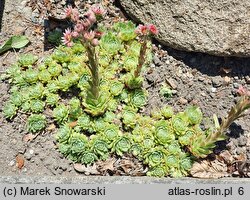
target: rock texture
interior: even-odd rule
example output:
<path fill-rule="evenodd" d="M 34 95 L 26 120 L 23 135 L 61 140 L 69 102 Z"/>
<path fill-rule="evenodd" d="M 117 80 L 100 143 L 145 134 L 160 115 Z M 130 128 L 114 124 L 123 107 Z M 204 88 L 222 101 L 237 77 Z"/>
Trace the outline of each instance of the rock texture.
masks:
<path fill-rule="evenodd" d="M 154 23 L 159 28 L 160 33 L 157 39 L 163 44 L 176 49 L 189 51 L 202 52 L 214 55 L 223 56 L 227 56 L 250 57 L 250 0 L 244 0 L 237 1 L 233 0 L 151 0 L 119 0 L 122 6 L 129 16 L 138 22 L 149 23 Z"/>

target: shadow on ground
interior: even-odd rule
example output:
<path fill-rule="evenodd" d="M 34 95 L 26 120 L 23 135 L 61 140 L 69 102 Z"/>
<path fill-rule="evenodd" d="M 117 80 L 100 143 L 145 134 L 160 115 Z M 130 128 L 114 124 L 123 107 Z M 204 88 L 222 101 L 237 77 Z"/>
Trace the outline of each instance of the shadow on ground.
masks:
<path fill-rule="evenodd" d="M 1 0 L 0 3 L 0 33 L 2 29 L 2 21 L 4 9 L 5 4 L 5 0 Z"/>

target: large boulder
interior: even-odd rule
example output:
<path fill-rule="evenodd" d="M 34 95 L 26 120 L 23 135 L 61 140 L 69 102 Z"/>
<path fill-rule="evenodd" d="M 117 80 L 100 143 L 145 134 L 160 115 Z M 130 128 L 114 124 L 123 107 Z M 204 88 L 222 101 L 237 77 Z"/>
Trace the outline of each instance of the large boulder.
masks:
<path fill-rule="evenodd" d="M 160 32 L 156 39 L 163 44 L 176 49 L 189 51 L 202 52 L 214 55 L 223 56 L 227 56 L 250 57 L 250 0 L 167 0 L 119 0 L 122 6 L 129 16 L 137 22 L 148 23 L 153 23 L 159 28 Z"/>

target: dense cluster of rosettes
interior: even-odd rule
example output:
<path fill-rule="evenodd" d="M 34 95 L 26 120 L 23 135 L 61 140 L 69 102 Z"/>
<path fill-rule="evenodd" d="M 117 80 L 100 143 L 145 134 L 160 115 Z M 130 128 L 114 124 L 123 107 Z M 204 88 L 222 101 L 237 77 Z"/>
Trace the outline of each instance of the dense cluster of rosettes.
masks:
<path fill-rule="evenodd" d="M 95 23 L 103 17 L 105 11 L 100 5 L 91 7 L 81 20 L 77 9 L 70 7 L 66 9 L 66 14 L 74 23 L 74 30 L 67 29 L 64 34 L 63 41 L 66 46 L 59 46 L 52 55 L 46 58 L 43 63 L 37 64 L 38 57 L 29 54 L 23 55 L 19 58 L 18 63 L 11 66 L 6 72 L 6 77 L 11 85 L 11 95 L 3 110 L 4 117 L 12 119 L 19 110 L 28 114 L 27 127 L 29 131 L 34 133 L 45 129 L 47 121 L 43 112 L 47 109 L 51 109 L 53 118 L 59 128 L 56 134 L 56 138 L 60 152 L 73 161 L 89 165 L 100 159 L 105 160 L 114 153 L 120 156 L 124 154 L 131 154 L 150 167 L 146 175 L 159 177 L 166 176 L 179 177 L 187 175 L 192 165 L 193 157 L 204 157 L 211 152 L 216 141 L 224 139 L 222 132 L 228 127 L 229 121 L 224 119 L 224 125 L 203 131 L 200 127 L 202 120 L 202 113 L 198 107 L 188 107 L 184 112 L 176 113 L 168 106 L 152 111 L 151 116 L 143 116 L 139 111 L 146 104 L 147 98 L 146 92 L 142 87 L 143 78 L 141 73 L 151 60 L 151 43 L 149 39 L 150 35 L 159 33 L 153 25 L 144 26 L 140 25 L 136 28 L 132 22 L 118 22 L 108 29 Z M 235 110 L 231 110 L 232 120 L 249 107 L 250 101 L 246 97 Z M 96 26 L 95 31 L 92 25 Z"/>

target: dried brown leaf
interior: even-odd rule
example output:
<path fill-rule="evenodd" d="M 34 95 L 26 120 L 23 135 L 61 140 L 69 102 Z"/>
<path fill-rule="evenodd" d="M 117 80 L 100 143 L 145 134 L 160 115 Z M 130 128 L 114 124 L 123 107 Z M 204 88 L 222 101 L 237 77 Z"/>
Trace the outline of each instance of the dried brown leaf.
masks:
<path fill-rule="evenodd" d="M 226 76 L 224 77 L 224 81 L 226 84 L 230 83 L 231 79 L 230 77 Z"/>
<path fill-rule="evenodd" d="M 69 123 L 69 127 L 73 128 L 77 125 L 77 121 L 74 121 Z"/>
<path fill-rule="evenodd" d="M 204 161 L 196 162 L 194 163 L 192 168 L 190 171 L 190 172 L 193 177 L 200 178 L 219 178 L 227 176 L 229 176 L 229 175 L 227 171 L 227 167 L 225 163 L 222 163 L 217 160 L 212 161 L 202 160 Z"/>
<path fill-rule="evenodd" d="M 38 134 L 35 135 L 30 133 L 25 135 L 24 135 L 22 139 L 22 141 L 27 142 L 31 141 L 36 138 Z"/>
<path fill-rule="evenodd" d="M 104 172 L 108 170 L 113 171 L 114 171 L 114 164 L 116 160 L 115 158 L 110 158 L 104 161 L 99 161 L 97 162 L 99 170 L 99 171 Z"/>
<path fill-rule="evenodd" d="M 232 70 L 232 68 L 220 68 L 220 71 L 225 72 L 223 73 L 229 74 Z"/>
<path fill-rule="evenodd" d="M 217 156 L 222 159 L 227 163 L 231 163 L 229 164 L 233 163 L 234 159 L 231 153 L 227 150 L 226 150 L 222 152 Z"/>
<path fill-rule="evenodd" d="M 16 156 L 16 165 L 18 169 L 22 169 L 24 165 L 24 159 L 23 155 L 19 154 Z"/>
<path fill-rule="evenodd" d="M 56 127 L 55 124 L 50 124 L 47 129 L 48 131 L 52 131 L 55 130 Z"/>
<path fill-rule="evenodd" d="M 97 167 L 95 163 L 93 165 L 89 165 L 85 166 L 85 165 L 79 163 L 75 163 L 73 166 L 76 171 L 81 173 L 85 173 L 87 175 L 93 174 L 94 175 L 99 175 L 100 173 L 97 169 Z"/>

